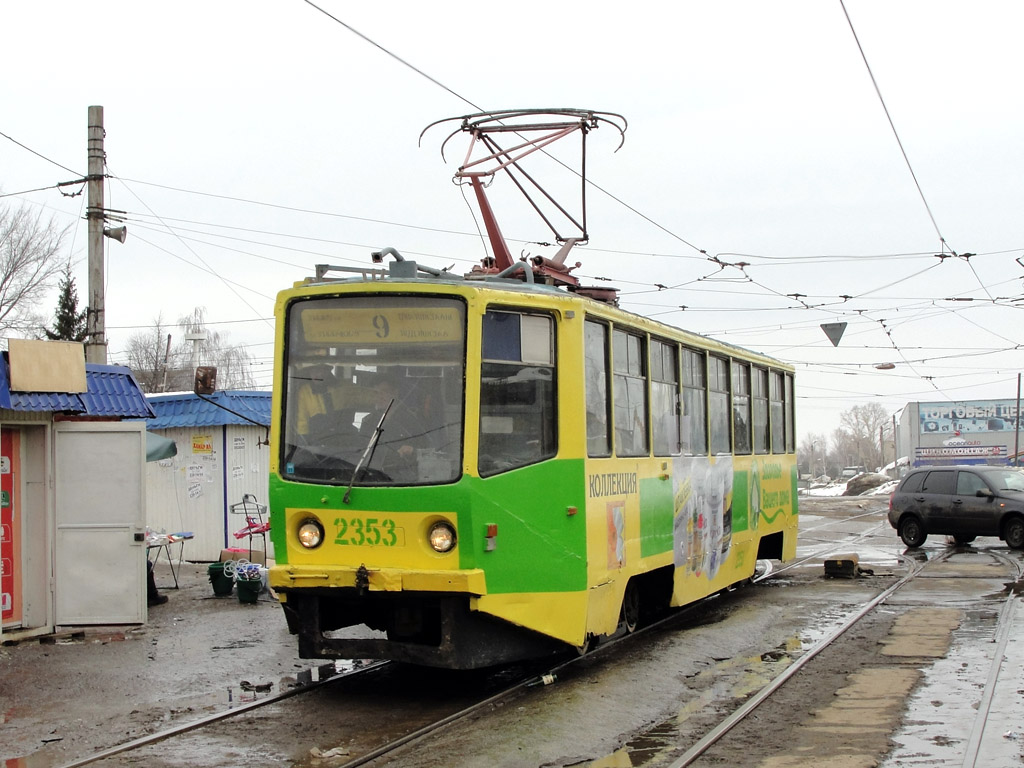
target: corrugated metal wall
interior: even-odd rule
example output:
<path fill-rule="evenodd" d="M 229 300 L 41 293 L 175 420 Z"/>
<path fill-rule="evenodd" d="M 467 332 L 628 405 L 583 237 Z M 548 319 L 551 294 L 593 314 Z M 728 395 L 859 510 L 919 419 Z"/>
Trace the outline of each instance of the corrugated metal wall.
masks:
<path fill-rule="evenodd" d="M 258 447 L 258 441 L 263 438 L 264 429 L 253 426 L 228 425 L 222 426 L 175 428 L 152 431 L 176 442 L 176 457 L 147 464 L 147 525 L 154 530 L 167 532 L 190 531 L 195 535 L 184 547 L 184 559 L 196 561 L 216 561 L 224 547 L 249 546 L 248 539 L 236 540 L 232 534 L 246 525 L 244 515 L 228 515 L 230 506 L 241 501 L 244 493 L 253 494 L 262 505 L 268 502 L 269 447 Z M 262 548 L 262 540 L 255 540 L 254 547 Z"/>
<path fill-rule="evenodd" d="M 263 508 L 268 504 L 269 480 L 269 464 L 270 448 L 266 445 L 259 445 L 266 435 L 265 429 L 253 426 L 228 425 L 226 435 L 227 443 L 224 450 L 228 508 L 241 502 L 244 494 L 252 494 Z M 236 539 L 232 534 L 245 526 L 245 517 L 240 506 L 235 514 L 229 514 L 228 526 L 229 546 L 249 548 L 249 538 Z M 264 538 L 254 537 L 252 543 L 254 549 L 264 549 Z M 269 532 L 265 538 L 268 557 L 272 557 L 272 547 Z M 262 520 L 268 520 L 265 509 Z"/>

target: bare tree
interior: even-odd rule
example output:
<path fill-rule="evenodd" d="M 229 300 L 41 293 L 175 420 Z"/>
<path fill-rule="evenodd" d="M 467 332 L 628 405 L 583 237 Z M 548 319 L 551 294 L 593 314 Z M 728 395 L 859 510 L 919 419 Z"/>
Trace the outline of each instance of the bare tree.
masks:
<path fill-rule="evenodd" d="M 805 436 L 798 447 L 798 454 L 801 470 L 817 477 L 827 473 L 828 439 L 824 433 L 812 433 Z"/>
<path fill-rule="evenodd" d="M 252 389 L 255 385 L 251 370 L 251 358 L 243 347 L 230 343 L 225 335 L 207 328 L 204 308 L 197 308 L 172 326 L 168 326 L 159 314 L 149 330 L 133 334 L 128 340 L 126 347 L 128 363 L 143 390 L 148 393 L 192 390 L 195 365 L 211 365 L 218 367 L 218 388 L 223 389 Z M 194 339 L 185 339 L 188 334 Z"/>
<path fill-rule="evenodd" d="M 891 431 L 890 416 L 878 402 L 854 406 L 840 414 L 840 427 L 835 430 L 833 439 L 840 462 L 847 466 L 864 466 L 870 470 L 881 466 L 883 462 L 881 443 Z"/>
<path fill-rule="evenodd" d="M 71 227 L 59 229 L 52 218 L 44 221 L 41 213 L 33 214 L 26 206 L 17 209 L 0 205 L 0 333 L 37 333 L 46 320 L 35 311 L 62 270 L 65 260 L 58 258 Z"/>
<path fill-rule="evenodd" d="M 229 342 L 226 335 L 206 327 L 205 309 L 197 306 L 191 314 L 179 320 L 180 325 L 184 326 L 184 332 L 190 334 L 205 333 L 206 338 L 200 342 L 198 364 L 216 366 L 218 370 L 218 389 L 252 389 L 256 384 L 251 370 L 252 359 L 244 347 Z"/>
<path fill-rule="evenodd" d="M 166 391 L 180 391 L 184 388 L 178 372 L 178 360 L 170 357 L 177 352 L 168 348 L 170 334 L 163 320 L 162 314 L 158 314 L 149 330 L 136 333 L 129 337 L 126 347 L 128 366 L 133 372 L 144 392 L 151 393 Z"/>

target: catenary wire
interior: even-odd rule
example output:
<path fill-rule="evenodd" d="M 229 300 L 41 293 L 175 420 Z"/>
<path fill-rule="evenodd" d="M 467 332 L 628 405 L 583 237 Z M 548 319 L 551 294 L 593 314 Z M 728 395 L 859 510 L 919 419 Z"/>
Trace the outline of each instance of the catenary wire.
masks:
<path fill-rule="evenodd" d="M 946 248 L 946 242 L 940 230 L 910 161 L 891 115 L 883 97 L 881 91 L 846 7 L 844 0 L 838 0 L 875 91 L 912 179 L 930 220 L 942 245 Z"/>
<path fill-rule="evenodd" d="M 84 177 L 84 175 L 57 162 L 26 145 L 4 132 L 0 131 L 0 135 L 23 149 L 40 158 L 76 176 Z"/>

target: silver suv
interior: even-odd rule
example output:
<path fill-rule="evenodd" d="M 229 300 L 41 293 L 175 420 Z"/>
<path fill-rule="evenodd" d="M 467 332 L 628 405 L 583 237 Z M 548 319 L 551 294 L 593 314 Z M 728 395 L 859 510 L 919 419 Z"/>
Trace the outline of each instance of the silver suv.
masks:
<path fill-rule="evenodd" d="M 1024 470 L 1008 467 L 982 466 L 954 466 L 950 467 L 924 467 L 913 470 L 905 477 L 891 497 L 888 519 L 906 545 L 912 548 L 921 547 L 929 534 L 950 535 L 960 544 L 967 544 L 979 536 L 997 536 L 1013 549 L 1024 550 Z"/>

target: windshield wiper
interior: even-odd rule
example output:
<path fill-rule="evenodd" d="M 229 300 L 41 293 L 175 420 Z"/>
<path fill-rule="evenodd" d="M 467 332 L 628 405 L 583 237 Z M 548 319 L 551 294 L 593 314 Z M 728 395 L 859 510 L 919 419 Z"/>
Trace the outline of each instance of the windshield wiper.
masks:
<path fill-rule="evenodd" d="M 368 465 L 371 460 L 380 436 L 382 432 L 382 425 L 390 410 L 395 400 L 392 398 L 382 413 L 377 425 L 374 429 L 359 461 L 355 467 L 349 483 L 343 498 L 343 503 L 350 504 L 350 496 L 352 488 L 364 464 Z"/>

